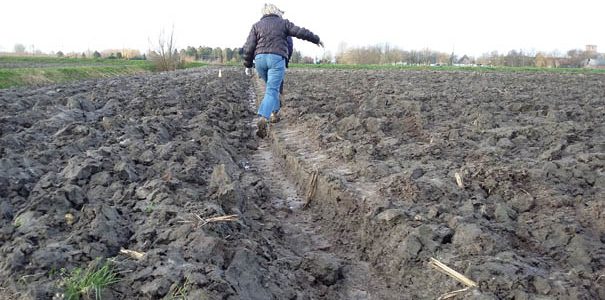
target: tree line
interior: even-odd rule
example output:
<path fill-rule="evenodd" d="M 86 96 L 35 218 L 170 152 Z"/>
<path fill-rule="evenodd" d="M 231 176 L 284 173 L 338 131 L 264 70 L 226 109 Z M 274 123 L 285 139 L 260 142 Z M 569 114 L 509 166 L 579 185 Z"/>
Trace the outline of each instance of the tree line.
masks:
<path fill-rule="evenodd" d="M 201 46 L 197 47 L 191 46 L 187 46 L 187 47 L 179 51 L 180 56 L 198 61 L 201 61 L 213 63 L 239 63 L 243 62 L 241 54 L 241 48 L 228 48 Z M 299 50 L 294 49 L 290 62 L 293 63 L 315 63 L 315 59 L 308 56 L 303 56 Z"/>
<path fill-rule="evenodd" d="M 485 53 L 478 57 L 435 51 L 427 48 L 420 50 L 403 50 L 385 43 L 372 46 L 358 47 L 348 47 L 344 44 L 340 44 L 334 61 L 339 64 L 390 64 L 413 65 L 475 65 L 521 67 L 583 67 L 591 59 L 605 60 L 605 54 L 599 53 L 588 45 L 586 50 L 578 49 L 572 49 L 563 54 L 557 51 L 550 52 L 519 50 L 511 50 L 504 54 L 497 51 Z"/>
<path fill-rule="evenodd" d="M 119 59 L 142 60 L 147 59 L 145 53 L 141 54 L 140 50 L 127 48 L 117 49 L 106 49 L 101 51 L 93 50 L 89 50 L 82 52 L 66 52 L 60 51 L 48 53 L 44 53 L 33 45 L 32 44 L 29 48 L 20 43 L 14 44 L 14 53 L 18 55 L 24 55 L 43 56 L 48 55 L 60 57 L 79 58 L 96 58 Z"/>
<path fill-rule="evenodd" d="M 605 59 L 605 55 L 593 51 L 578 49 L 572 49 L 563 54 L 557 51 L 550 52 L 519 50 L 512 49 L 506 53 L 500 53 L 496 51 L 485 53 L 478 57 L 437 51 L 427 48 L 419 50 L 403 50 L 385 43 L 372 46 L 354 47 L 348 47 L 343 44 L 339 45 L 337 53 L 333 56 L 330 51 L 326 51 L 322 57 L 316 57 L 304 56 L 300 51 L 295 49 L 290 62 L 303 64 L 324 63 L 351 64 L 389 64 L 412 65 L 475 65 L 521 67 L 582 67 L 588 59 Z M 242 58 L 240 52 L 242 48 L 226 48 L 202 46 L 197 47 L 189 46 L 179 52 L 180 56 L 194 60 L 215 63 L 242 63 Z"/>
<path fill-rule="evenodd" d="M 557 51 L 550 52 L 519 50 L 513 49 L 504 54 L 497 51 L 485 53 L 478 57 L 437 51 L 426 48 L 419 50 L 403 50 L 387 43 L 370 46 L 350 47 L 341 42 L 334 56 L 327 50 L 322 57 L 303 56 L 301 52 L 295 49 L 290 62 L 302 64 L 327 63 L 348 64 L 388 64 L 411 65 L 474 65 L 520 67 L 583 67 L 592 59 L 605 60 L 605 55 L 598 53 L 595 49 L 587 46 L 586 50 L 578 49 L 572 49 L 563 54 Z M 171 46 L 169 56 L 178 61 L 201 61 L 211 63 L 242 63 L 241 48 L 227 48 L 203 46 L 191 46 L 178 50 Z M 60 51 L 50 54 L 62 57 L 102 58 L 115 59 L 145 59 L 157 57 L 160 48 L 141 54 L 139 50 L 131 49 L 108 49 L 101 51 L 93 51 L 64 53 Z M 14 49 L 16 54 L 28 54 L 27 48 L 22 44 L 16 44 Z M 43 54 L 32 45 L 31 55 L 39 55 Z"/>

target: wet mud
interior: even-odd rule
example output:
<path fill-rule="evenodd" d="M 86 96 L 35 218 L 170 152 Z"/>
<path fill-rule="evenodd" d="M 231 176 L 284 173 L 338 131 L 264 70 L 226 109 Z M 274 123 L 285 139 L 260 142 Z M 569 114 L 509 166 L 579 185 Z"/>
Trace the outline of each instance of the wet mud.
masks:
<path fill-rule="evenodd" d="M 408 299 L 431 298 L 464 287 L 427 266 L 430 257 L 436 258 L 478 282 L 480 288 L 459 297 L 487 299 L 597 299 L 605 297 L 602 280 L 605 269 L 605 176 L 605 78 L 601 75 L 534 73 L 521 73 L 345 71 L 296 71 L 288 72 L 285 117 L 275 139 L 292 165 L 303 170 L 297 180 L 304 186 L 305 176 L 319 170 L 319 191 L 311 207 L 334 236 L 348 236 L 338 245 L 344 249 L 356 248 L 359 257 L 385 275 L 388 285 L 406 291 Z"/>
<path fill-rule="evenodd" d="M 37 88 L 0 90 L 0 296 L 10 299 L 60 299 L 62 269 L 86 268 L 103 260 L 110 261 L 121 281 L 104 290 L 103 299 L 168 299 L 182 286 L 190 299 L 433 299 L 464 286 L 427 265 L 432 256 L 477 282 L 479 286 L 456 296 L 461 299 L 605 299 L 605 174 L 605 76 L 583 74 L 312 70 L 290 69 L 287 74 L 281 122 L 271 126 L 267 139 L 255 137 L 254 102 L 262 91 L 259 82 L 236 68 L 223 68 L 220 79 L 216 68 L 96 80 Z M 141 260 L 122 254 L 122 248 L 145 253 Z M 236 216 L 224 222 L 215 217 Z"/>

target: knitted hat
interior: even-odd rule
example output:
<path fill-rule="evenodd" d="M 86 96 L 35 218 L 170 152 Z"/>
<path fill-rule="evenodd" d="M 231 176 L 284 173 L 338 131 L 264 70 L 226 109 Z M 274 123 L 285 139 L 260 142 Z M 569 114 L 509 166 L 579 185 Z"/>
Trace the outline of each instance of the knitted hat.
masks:
<path fill-rule="evenodd" d="M 265 3 L 263 8 L 262 11 L 263 16 L 273 14 L 282 17 L 284 13 L 284 11 L 280 10 L 278 7 L 273 4 L 269 4 Z"/>

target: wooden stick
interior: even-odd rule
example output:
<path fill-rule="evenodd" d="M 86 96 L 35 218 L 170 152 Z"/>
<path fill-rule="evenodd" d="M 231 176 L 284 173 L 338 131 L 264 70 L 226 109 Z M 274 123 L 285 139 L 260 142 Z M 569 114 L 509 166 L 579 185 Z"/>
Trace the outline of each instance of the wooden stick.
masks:
<path fill-rule="evenodd" d="M 453 278 L 468 287 L 477 287 L 477 283 L 469 278 L 454 270 L 445 265 L 434 258 L 431 257 L 430 260 L 429 265 L 430 265 L 439 271 Z"/>

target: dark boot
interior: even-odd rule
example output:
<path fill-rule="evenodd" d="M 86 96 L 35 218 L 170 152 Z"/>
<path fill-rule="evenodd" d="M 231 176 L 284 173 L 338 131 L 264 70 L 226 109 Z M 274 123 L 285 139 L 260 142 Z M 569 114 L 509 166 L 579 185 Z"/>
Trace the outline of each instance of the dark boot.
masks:
<path fill-rule="evenodd" d="M 265 118 L 261 116 L 257 122 L 257 130 L 256 135 L 261 138 L 264 138 L 267 134 L 267 122 Z"/>
<path fill-rule="evenodd" d="M 276 123 L 280 121 L 280 117 L 278 112 L 273 112 L 270 117 L 269 122 L 272 123 Z"/>

